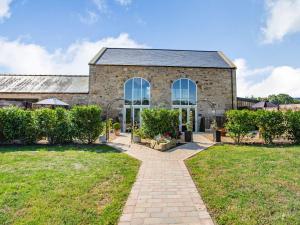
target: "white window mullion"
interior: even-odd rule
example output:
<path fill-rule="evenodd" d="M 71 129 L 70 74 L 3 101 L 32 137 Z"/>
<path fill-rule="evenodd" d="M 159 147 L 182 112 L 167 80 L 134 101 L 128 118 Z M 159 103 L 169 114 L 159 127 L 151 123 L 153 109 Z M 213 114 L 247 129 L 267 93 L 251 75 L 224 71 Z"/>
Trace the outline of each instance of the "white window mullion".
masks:
<path fill-rule="evenodd" d="M 190 86 L 189 88 L 190 81 L 188 80 L 187 80 L 188 84 L 188 105 L 190 105 L 189 100 L 189 90 Z"/>

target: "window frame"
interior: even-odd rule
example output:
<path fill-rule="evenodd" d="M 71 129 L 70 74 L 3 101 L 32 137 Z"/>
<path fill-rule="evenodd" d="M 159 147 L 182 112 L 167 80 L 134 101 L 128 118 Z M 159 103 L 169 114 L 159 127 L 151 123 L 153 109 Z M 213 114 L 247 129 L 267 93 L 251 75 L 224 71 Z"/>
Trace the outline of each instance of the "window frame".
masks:
<path fill-rule="evenodd" d="M 147 79 L 140 77 L 134 77 L 127 79 L 124 83 L 123 89 L 124 93 L 123 92 L 124 100 L 124 107 L 129 106 L 144 107 L 149 107 L 151 102 L 151 84 Z M 134 104 L 134 89 L 135 79 L 139 79 L 141 80 L 140 83 L 140 104 Z M 148 92 L 149 97 L 146 99 L 150 102 L 147 104 L 143 104 L 143 81 L 145 81 L 149 86 L 149 94 Z M 131 104 L 126 104 L 126 85 L 128 81 L 132 81 L 131 94 Z"/>
<path fill-rule="evenodd" d="M 197 99 L 198 93 L 197 86 L 196 82 L 188 78 L 179 78 L 172 82 L 171 89 L 171 98 L 172 106 L 175 107 L 197 107 Z M 187 98 L 188 104 L 185 105 L 181 103 L 184 99 L 182 97 L 182 80 L 187 80 L 188 82 L 188 90 L 187 88 L 188 96 L 188 100 Z M 179 103 L 181 104 L 174 104 L 174 102 L 175 100 L 177 101 L 179 99 L 175 99 L 174 98 L 173 89 L 174 91 L 174 84 L 177 82 L 179 82 L 179 86 L 180 94 Z M 195 86 L 195 104 L 190 104 L 190 80 Z"/>

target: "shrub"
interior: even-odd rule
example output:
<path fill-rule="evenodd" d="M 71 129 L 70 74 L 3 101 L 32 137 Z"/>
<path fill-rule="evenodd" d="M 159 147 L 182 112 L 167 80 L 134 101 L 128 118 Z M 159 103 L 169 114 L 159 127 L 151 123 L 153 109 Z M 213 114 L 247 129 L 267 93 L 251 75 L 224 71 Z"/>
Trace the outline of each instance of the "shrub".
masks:
<path fill-rule="evenodd" d="M 178 119 L 179 113 L 177 110 L 161 109 L 157 108 L 155 109 L 144 109 L 141 114 L 143 123 L 142 124 L 142 130 L 146 137 L 153 138 L 158 135 L 160 134 L 164 135 L 167 134 L 174 138 L 175 137 L 177 136 L 178 132 L 179 121 Z"/>
<path fill-rule="evenodd" d="M 226 117 L 227 121 L 225 125 L 225 127 L 227 130 L 229 135 L 235 142 L 236 143 L 240 143 L 250 132 L 251 131 L 255 129 L 255 122 L 254 120 L 255 116 L 254 112 L 247 110 L 231 110 L 226 112 Z"/>
<path fill-rule="evenodd" d="M 280 111 L 274 111 L 260 110 L 256 112 L 256 125 L 258 126 L 259 130 L 260 133 L 266 144 L 272 144 L 275 137 L 278 137 L 283 134 L 285 130 L 283 113 Z"/>
<path fill-rule="evenodd" d="M 117 122 L 113 124 L 113 129 L 116 130 L 120 130 L 121 126 L 120 123 Z"/>
<path fill-rule="evenodd" d="M 296 112 L 289 111 L 284 114 L 286 129 L 287 138 L 295 143 L 300 143 L 300 111 L 294 111 Z"/>
<path fill-rule="evenodd" d="M 0 124 L 1 122 L 0 130 L 1 142 L 12 142 L 18 139 L 21 143 L 30 144 L 36 142 L 38 131 L 36 122 L 33 111 L 25 110 L 15 107 L 10 107 L 8 108 L 1 109 L 0 116 Z"/>
<path fill-rule="evenodd" d="M 71 109 L 73 127 L 74 131 L 74 135 L 76 139 L 84 143 L 92 143 L 98 138 L 102 131 L 101 112 L 101 108 L 97 106 L 93 105 L 89 106 L 76 106 Z"/>
<path fill-rule="evenodd" d="M 46 138 L 47 138 L 48 142 L 52 144 L 54 144 L 54 138 L 55 134 L 54 133 L 54 128 L 56 121 L 56 116 L 54 110 L 46 108 L 40 108 L 42 109 L 38 109 L 35 111 L 37 123 L 38 125 L 39 131 L 38 135 L 39 139 Z"/>
<path fill-rule="evenodd" d="M 56 119 L 54 128 L 53 133 L 53 140 L 55 144 L 61 144 L 68 143 L 72 142 L 72 139 L 74 135 L 74 131 L 71 120 L 70 112 L 63 108 L 56 108 L 55 111 L 55 119 Z"/>

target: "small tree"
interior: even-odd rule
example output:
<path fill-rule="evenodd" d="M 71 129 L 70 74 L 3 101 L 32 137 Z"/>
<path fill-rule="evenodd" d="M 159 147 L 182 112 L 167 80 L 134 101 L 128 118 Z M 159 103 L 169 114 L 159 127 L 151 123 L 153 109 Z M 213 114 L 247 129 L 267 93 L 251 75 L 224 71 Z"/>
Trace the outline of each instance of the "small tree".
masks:
<path fill-rule="evenodd" d="M 278 137 L 283 134 L 285 130 L 283 113 L 280 111 L 274 111 L 260 110 L 256 112 L 256 123 L 259 128 L 260 133 L 266 144 L 272 144 L 274 139 L 274 138 Z"/>
<path fill-rule="evenodd" d="M 227 129 L 229 136 L 233 139 L 235 143 L 240 143 L 249 133 L 251 131 L 255 129 L 255 125 L 254 120 L 255 116 L 253 112 L 248 110 L 229 110 L 231 111 L 227 111 L 226 115 L 227 121 L 225 125 L 226 130 Z"/>
<path fill-rule="evenodd" d="M 287 138 L 295 143 L 299 144 L 300 142 L 300 111 L 294 111 L 296 112 L 290 111 L 289 111 L 284 114 L 286 129 Z"/>
<path fill-rule="evenodd" d="M 76 106 L 71 109 L 72 118 L 72 122 L 74 127 L 74 130 L 75 138 L 85 143 L 92 143 L 98 138 L 102 131 L 103 127 L 102 128 L 101 115 L 101 109 L 99 106 L 93 105 L 89 105 L 91 106 Z"/>

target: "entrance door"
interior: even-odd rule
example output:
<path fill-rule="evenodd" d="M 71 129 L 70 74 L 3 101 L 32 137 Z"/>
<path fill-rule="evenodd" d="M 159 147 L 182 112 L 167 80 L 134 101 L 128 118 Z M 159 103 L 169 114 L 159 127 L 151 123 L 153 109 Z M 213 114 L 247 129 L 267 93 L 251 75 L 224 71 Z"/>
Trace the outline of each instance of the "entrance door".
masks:
<path fill-rule="evenodd" d="M 174 108 L 178 110 L 179 110 L 179 130 L 183 132 L 187 130 L 187 129 L 188 124 L 191 120 L 193 128 L 193 132 L 196 132 L 197 130 L 197 126 L 196 109 L 193 107 L 183 107 L 181 108 Z"/>
<path fill-rule="evenodd" d="M 139 128 L 140 127 L 142 122 L 141 113 L 143 109 L 142 107 L 132 107 L 134 108 L 129 107 L 125 107 L 124 111 L 123 122 L 124 131 L 126 132 L 130 132 L 131 131 L 132 123 L 132 117 L 133 119 L 133 125 L 137 128 Z"/>

